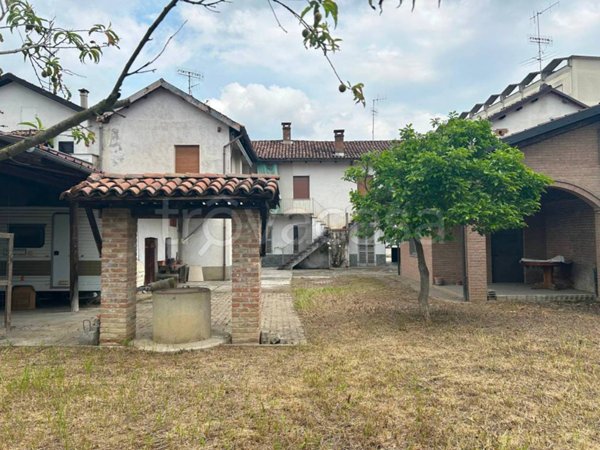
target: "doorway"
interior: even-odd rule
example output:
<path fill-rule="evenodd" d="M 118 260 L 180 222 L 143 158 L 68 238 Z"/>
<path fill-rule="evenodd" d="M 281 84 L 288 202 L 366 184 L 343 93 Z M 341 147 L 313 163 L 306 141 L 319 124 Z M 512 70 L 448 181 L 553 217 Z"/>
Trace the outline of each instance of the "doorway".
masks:
<path fill-rule="evenodd" d="M 375 265 L 375 245 L 374 236 L 370 236 L 368 237 L 360 237 L 358 243 L 358 264 L 364 266 L 371 265 Z"/>
<path fill-rule="evenodd" d="M 148 237 L 143 241 L 145 242 L 144 263 L 145 269 L 144 282 L 145 286 L 155 281 L 156 281 L 156 276 L 158 264 L 158 257 L 157 253 L 158 249 L 158 238 Z"/>
<path fill-rule="evenodd" d="M 523 229 L 514 229 L 512 230 L 506 230 L 495 233 L 491 235 L 492 283 L 524 283 L 524 272 L 520 262 L 523 257 Z"/>
<path fill-rule="evenodd" d="M 70 245 L 69 224 L 70 218 L 69 214 L 53 214 L 52 233 L 52 288 L 64 288 L 69 286 L 70 276 Z"/>

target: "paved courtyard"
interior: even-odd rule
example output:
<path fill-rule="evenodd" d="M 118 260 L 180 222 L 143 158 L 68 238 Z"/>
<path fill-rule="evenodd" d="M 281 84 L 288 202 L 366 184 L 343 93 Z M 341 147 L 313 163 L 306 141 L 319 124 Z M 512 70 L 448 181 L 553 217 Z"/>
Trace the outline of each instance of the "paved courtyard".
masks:
<path fill-rule="evenodd" d="M 10 336 L 6 336 L 5 330 L 0 327 L 0 345 L 31 346 L 45 346 L 49 345 L 68 346 L 78 345 L 84 319 L 92 319 L 100 313 L 99 306 L 88 306 L 81 309 L 79 313 L 72 313 L 66 308 L 50 308 L 32 311 L 17 311 L 13 313 L 13 327 Z M 306 342 L 302 325 L 293 305 L 291 290 L 292 272 L 263 269 L 262 274 L 263 304 L 261 329 L 267 343 L 282 344 L 301 344 Z M 213 281 L 200 283 L 188 283 L 190 287 L 201 286 L 211 288 L 212 329 L 217 333 L 231 335 L 231 281 Z M 137 306 L 137 339 L 150 339 L 152 335 L 152 305 L 151 296 L 147 294 L 140 294 Z"/>

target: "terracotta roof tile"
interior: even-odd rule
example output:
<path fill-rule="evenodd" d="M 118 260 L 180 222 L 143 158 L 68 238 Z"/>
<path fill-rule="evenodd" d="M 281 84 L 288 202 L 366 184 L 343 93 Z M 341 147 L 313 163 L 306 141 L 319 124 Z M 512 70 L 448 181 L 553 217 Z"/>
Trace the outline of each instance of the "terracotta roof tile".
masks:
<path fill-rule="evenodd" d="M 304 160 L 308 159 L 312 160 L 335 159 L 356 159 L 373 150 L 377 151 L 381 151 L 390 147 L 394 141 L 344 141 L 344 155 L 336 154 L 334 145 L 334 141 L 320 141 L 298 140 L 287 141 L 277 140 L 253 140 L 253 146 L 258 156 L 259 160 Z"/>
<path fill-rule="evenodd" d="M 213 196 L 228 196 L 258 198 L 269 200 L 277 200 L 279 193 L 277 176 L 257 174 L 249 175 L 190 174 L 126 174 L 122 175 L 94 173 L 84 181 L 64 192 L 61 197 L 72 199 L 136 198 L 172 197 L 194 197 L 209 198 Z"/>

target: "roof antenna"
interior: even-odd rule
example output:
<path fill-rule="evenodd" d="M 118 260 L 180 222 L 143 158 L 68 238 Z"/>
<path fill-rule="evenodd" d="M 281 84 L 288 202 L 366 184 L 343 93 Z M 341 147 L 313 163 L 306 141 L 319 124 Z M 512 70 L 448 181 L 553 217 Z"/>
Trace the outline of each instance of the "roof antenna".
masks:
<path fill-rule="evenodd" d="M 376 104 L 378 103 L 386 100 L 386 98 L 382 97 L 377 97 L 373 99 L 372 100 L 372 107 L 371 111 L 372 115 L 372 139 L 374 142 L 375 138 L 375 118 L 378 113 L 378 111 L 376 108 Z"/>
<path fill-rule="evenodd" d="M 546 8 L 542 10 L 534 12 L 534 13 L 531 19 L 536 27 L 536 35 L 530 36 L 528 41 L 533 44 L 537 45 L 538 49 L 537 57 L 533 58 L 538 61 L 539 67 L 540 76 L 541 76 L 543 60 L 544 58 L 545 48 L 553 44 L 553 39 L 549 36 L 542 36 L 541 34 L 540 17 L 546 12 L 558 5 L 561 1 L 557 1 L 550 5 Z"/>
<path fill-rule="evenodd" d="M 193 84 L 192 80 L 203 81 L 204 77 L 203 73 L 186 69 L 181 68 L 177 70 L 178 75 L 185 76 L 188 80 L 188 94 L 192 96 L 192 89 L 200 84 L 199 82 Z"/>

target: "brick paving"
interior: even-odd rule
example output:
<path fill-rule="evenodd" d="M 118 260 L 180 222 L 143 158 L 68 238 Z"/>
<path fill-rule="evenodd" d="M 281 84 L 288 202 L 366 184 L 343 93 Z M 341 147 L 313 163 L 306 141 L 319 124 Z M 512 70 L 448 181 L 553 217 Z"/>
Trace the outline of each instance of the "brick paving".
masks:
<path fill-rule="evenodd" d="M 79 336 L 83 320 L 92 318 L 100 313 L 99 306 L 83 307 L 79 313 L 72 313 L 64 308 L 52 308 L 33 311 L 18 311 L 13 314 L 13 329 L 9 337 L 4 337 L 4 330 L 0 327 L 0 345 L 43 346 L 47 345 L 68 346 L 78 345 Z M 283 344 L 302 344 L 306 342 L 303 327 L 293 305 L 291 290 L 291 272 L 264 269 L 262 278 L 263 304 L 261 330 L 269 342 Z M 220 333 L 231 334 L 231 282 L 223 281 L 194 283 L 193 286 L 202 286 L 211 288 L 212 329 Z M 136 339 L 150 339 L 152 335 L 152 304 L 150 295 L 141 294 L 136 309 L 137 320 Z"/>

